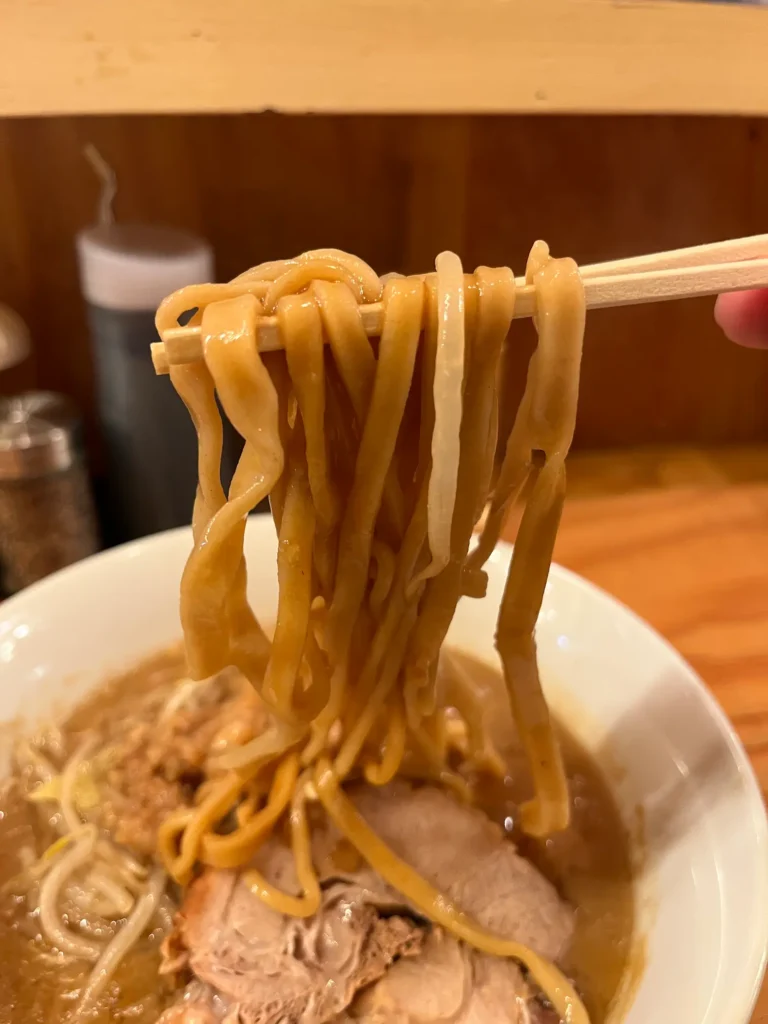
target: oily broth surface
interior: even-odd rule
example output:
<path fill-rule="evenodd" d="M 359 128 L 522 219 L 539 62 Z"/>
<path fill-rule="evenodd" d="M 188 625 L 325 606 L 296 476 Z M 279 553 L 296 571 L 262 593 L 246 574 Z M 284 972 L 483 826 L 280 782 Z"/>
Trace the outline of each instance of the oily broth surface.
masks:
<path fill-rule="evenodd" d="M 523 754 L 514 745 L 504 753 L 511 772 L 504 782 L 484 776 L 474 787 L 478 804 L 513 836 L 520 852 L 539 868 L 576 910 L 576 927 L 571 946 L 561 965 L 576 982 L 594 1024 L 602 1024 L 628 970 L 636 973 L 634 960 L 639 954 L 634 940 L 635 914 L 632 846 L 618 809 L 598 765 L 561 722 L 558 726 L 568 777 L 571 800 L 571 824 L 568 830 L 540 841 L 517 832 L 514 809 L 531 795 Z M 479 681 L 487 680 L 489 692 L 499 687 L 498 673 L 491 667 L 454 650 L 453 657 Z"/>
<path fill-rule="evenodd" d="M 570 783 L 573 811 L 570 830 L 541 842 L 517 835 L 514 826 L 514 807 L 529 794 L 527 778 L 515 769 L 516 757 L 511 754 L 511 771 L 505 782 L 479 777 L 475 788 L 478 802 L 490 816 L 511 831 L 522 853 L 537 865 L 576 909 L 576 933 L 562 966 L 576 979 L 594 1024 L 604 1023 L 610 1004 L 631 964 L 634 909 L 630 842 L 610 793 L 596 765 L 564 728 L 560 728 Z M 35 937 L 36 923 L 14 896 L 0 894 L 0 956 L 3 967 L 0 988 L 0 1023 L 7 1024 L 59 1024 L 74 1004 L 67 994 L 77 990 L 89 973 L 90 965 L 52 957 Z M 70 716 L 63 730 L 68 736 L 99 727 L 109 717 L 134 715 L 142 697 L 155 687 L 170 688 L 186 671 L 180 647 L 152 657 L 104 686 Z M 166 982 L 158 978 L 159 943 L 148 938 L 126 959 L 111 989 L 90 1021 L 94 1024 L 124 1019 L 135 1024 L 153 1024 L 171 996 Z M 21 869 L 17 849 L 27 847 L 42 851 L 55 837 L 36 809 L 24 799 L 26 782 L 22 777 L 0 788 L 0 888 Z M 475 676 L 497 687 L 498 675 L 487 666 L 454 651 L 454 657 Z"/>
<path fill-rule="evenodd" d="M 35 938 L 38 930 L 34 916 L 26 913 L 23 901 L 2 891 L 7 882 L 21 871 L 18 849 L 26 847 L 41 852 L 57 837 L 39 811 L 24 798 L 29 785 L 24 777 L 14 777 L 11 786 L 0 784 L 0 1019 L 0 1024 L 60 1024 L 75 1005 L 70 993 L 76 993 L 88 977 L 92 964 L 51 954 L 44 943 Z M 160 958 L 159 941 L 147 937 L 128 955 L 118 971 L 115 982 L 99 1002 L 94 1014 L 87 1017 L 89 1024 L 103 1024 L 122 1020 L 136 1024 L 154 1024 L 171 996 L 167 984 L 158 977 Z M 153 686 L 171 687 L 184 673 L 184 659 L 179 646 L 150 658 L 108 682 L 71 714 L 62 731 L 69 738 L 89 728 L 97 728 L 106 715 L 132 715 L 143 697 Z"/>

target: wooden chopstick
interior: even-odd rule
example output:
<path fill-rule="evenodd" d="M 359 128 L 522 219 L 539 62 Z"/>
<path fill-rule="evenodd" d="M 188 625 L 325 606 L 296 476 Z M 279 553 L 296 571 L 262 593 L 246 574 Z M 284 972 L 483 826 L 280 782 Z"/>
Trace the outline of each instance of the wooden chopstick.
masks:
<path fill-rule="evenodd" d="M 580 267 L 588 307 L 593 309 L 671 300 L 768 286 L 768 234 Z M 162 342 L 152 343 L 151 352 L 157 374 L 168 373 L 171 365 L 194 362 L 202 358 L 202 345 L 199 327 L 180 327 L 165 331 Z M 261 319 L 256 327 L 259 351 L 273 351 L 282 347 L 277 317 L 269 316 Z M 531 316 L 534 312 L 535 288 L 525 284 L 525 278 L 516 278 L 517 290 L 514 317 L 519 318 Z M 382 326 L 383 304 L 376 303 L 360 306 L 363 325 L 368 336 L 379 336 Z"/>
<path fill-rule="evenodd" d="M 619 274 L 679 268 L 704 266 L 727 263 L 733 263 L 761 258 L 768 258 L 768 233 L 723 241 L 594 264 L 580 267 L 582 278 L 612 276 Z"/>

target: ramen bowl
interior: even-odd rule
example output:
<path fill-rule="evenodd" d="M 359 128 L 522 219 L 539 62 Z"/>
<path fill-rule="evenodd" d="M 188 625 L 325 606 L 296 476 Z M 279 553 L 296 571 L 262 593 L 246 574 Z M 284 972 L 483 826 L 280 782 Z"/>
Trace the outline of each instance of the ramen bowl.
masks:
<path fill-rule="evenodd" d="M 692 670 L 670 646 L 624 606 L 574 574 L 555 566 L 551 572 L 537 628 L 541 672 L 552 706 L 603 769 L 637 848 L 638 953 L 615 1017 L 631 1024 L 747 1024 L 762 977 L 768 936 L 768 830 L 761 796 L 745 753 L 719 707 Z M 191 531 L 182 528 L 108 551 L 61 572 L 5 603 L 0 610 L 0 723 L 15 723 L 18 729 L 65 713 L 106 678 L 179 638 L 178 585 L 191 542 Z M 493 641 L 496 614 L 512 549 L 502 544 L 491 557 L 487 600 L 460 602 L 448 642 L 483 662 L 496 663 Z M 246 535 L 250 597 L 257 615 L 269 622 L 276 609 L 275 535 L 269 517 L 252 517 Z M 12 731 L 0 729 L 0 771 L 6 771 Z"/>

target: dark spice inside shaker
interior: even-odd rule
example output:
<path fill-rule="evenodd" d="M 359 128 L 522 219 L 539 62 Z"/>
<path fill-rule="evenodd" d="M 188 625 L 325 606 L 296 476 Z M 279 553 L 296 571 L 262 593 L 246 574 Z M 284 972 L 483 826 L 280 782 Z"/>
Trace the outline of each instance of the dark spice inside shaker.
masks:
<path fill-rule="evenodd" d="M 72 404 L 65 397 L 45 392 L 32 392 L 8 399 L 0 399 L 0 565 L 3 589 L 7 592 L 14 592 L 96 551 L 98 544 L 94 509 L 84 457 L 79 419 Z"/>

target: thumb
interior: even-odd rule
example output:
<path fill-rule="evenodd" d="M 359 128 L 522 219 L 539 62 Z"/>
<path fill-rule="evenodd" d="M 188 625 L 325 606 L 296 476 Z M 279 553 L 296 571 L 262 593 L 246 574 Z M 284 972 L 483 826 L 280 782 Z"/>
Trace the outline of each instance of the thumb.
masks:
<path fill-rule="evenodd" d="M 715 320 L 730 340 L 742 346 L 756 348 L 768 348 L 768 289 L 730 293 L 718 296 L 715 307 Z"/>

